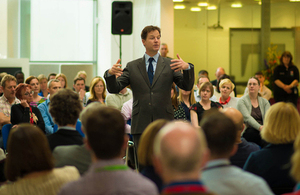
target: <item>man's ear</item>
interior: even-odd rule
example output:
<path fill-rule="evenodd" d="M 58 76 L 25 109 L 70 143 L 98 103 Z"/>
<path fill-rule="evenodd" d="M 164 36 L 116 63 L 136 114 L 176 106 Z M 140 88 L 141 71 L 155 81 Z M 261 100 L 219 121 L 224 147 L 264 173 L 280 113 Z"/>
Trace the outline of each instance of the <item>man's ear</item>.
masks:
<path fill-rule="evenodd" d="M 92 149 L 88 140 L 86 136 L 84 139 L 83 137 L 83 141 L 85 146 L 88 151 L 92 151 Z"/>
<path fill-rule="evenodd" d="M 152 156 L 152 162 L 155 169 L 155 172 L 162 177 L 163 170 L 162 168 L 162 164 L 160 160 L 157 156 Z"/>
<path fill-rule="evenodd" d="M 230 156 L 236 155 L 234 154 L 237 152 L 238 148 L 238 144 L 234 144 L 234 146 L 230 154 Z"/>
<path fill-rule="evenodd" d="M 128 144 L 129 138 L 129 137 L 126 133 L 124 136 L 124 139 L 122 147 L 123 150 L 126 150 Z"/>
<path fill-rule="evenodd" d="M 145 47 L 145 41 L 146 40 L 142 39 L 142 42 Z"/>
<path fill-rule="evenodd" d="M 206 163 L 209 161 L 210 157 L 210 152 L 209 148 L 205 148 L 207 149 L 203 152 L 202 159 L 201 168 L 204 167 L 205 167 Z"/>

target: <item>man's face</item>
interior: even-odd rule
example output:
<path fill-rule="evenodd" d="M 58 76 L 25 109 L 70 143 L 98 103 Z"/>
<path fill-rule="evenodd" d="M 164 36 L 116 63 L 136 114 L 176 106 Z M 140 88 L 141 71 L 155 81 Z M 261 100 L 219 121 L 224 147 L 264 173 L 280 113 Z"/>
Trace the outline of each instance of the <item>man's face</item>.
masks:
<path fill-rule="evenodd" d="M 200 88 L 201 84 L 205 82 L 209 82 L 209 79 L 204 77 L 205 78 L 201 78 L 198 80 L 197 87 Z"/>
<path fill-rule="evenodd" d="M 50 93 L 50 97 L 51 96 L 62 88 L 61 86 L 61 82 L 53 82 L 50 84 L 50 88 L 48 88 L 48 92 Z"/>
<path fill-rule="evenodd" d="M 5 83 L 5 87 L 3 89 L 3 93 L 5 97 L 9 100 L 11 100 L 15 99 L 15 92 L 16 86 L 16 82 L 12 80 L 13 81 L 6 81 Z"/>
<path fill-rule="evenodd" d="M 167 45 L 162 45 L 160 51 L 160 53 L 162 57 L 166 57 L 168 52 L 168 48 Z"/>
<path fill-rule="evenodd" d="M 259 83 L 263 85 L 265 80 L 265 77 L 262 75 L 255 75 L 255 77 L 261 82 Z"/>
<path fill-rule="evenodd" d="M 51 75 L 49 78 L 49 81 L 56 78 L 56 76 L 55 75 Z"/>
<path fill-rule="evenodd" d="M 73 86 L 76 92 L 78 92 L 82 89 L 85 89 L 85 84 L 83 80 L 78 80 L 77 79 L 76 84 L 73 85 L 75 86 Z"/>
<path fill-rule="evenodd" d="M 146 53 L 151 53 L 149 54 L 156 53 L 159 51 L 160 45 L 160 37 L 161 37 L 158 31 L 156 30 L 149 32 L 147 36 L 146 40 L 142 39 L 143 45 L 144 45 L 146 49 Z"/>

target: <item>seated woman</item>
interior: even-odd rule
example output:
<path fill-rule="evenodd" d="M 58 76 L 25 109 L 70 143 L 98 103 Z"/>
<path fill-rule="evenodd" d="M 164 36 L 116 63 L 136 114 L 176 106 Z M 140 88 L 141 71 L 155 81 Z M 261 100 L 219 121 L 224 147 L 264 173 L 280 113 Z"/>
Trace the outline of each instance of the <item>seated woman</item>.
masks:
<path fill-rule="evenodd" d="M 203 113 L 207 110 L 211 110 L 209 109 L 214 108 L 220 109 L 223 107 L 218 102 L 214 102 L 209 99 L 214 95 L 213 86 L 210 82 L 205 82 L 201 84 L 199 91 L 201 99 L 200 102 L 198 102 L 192 105 L 190 108 L 191 121 L 192 123 L 195 127 L 199 127 L 200 122 L 202 118 Z"/>
<path fill-rule="evenodd" d="M 61 82 L 62 88 L 67 88 L 68 87 L 67 83 L 67 79 L 65 75 L 62 73 L 56 75 L 56 79 L 57 79 Z"/>
<path fill-rule="evenodd" d="M 100 104 L 105 104 L 106 92 L 106 86 L 104 80 L 100 77 L 94 77 L 90 85 L 90 94 L 91 94 L 87 102 L 87 104 L 89 104 L 96 101 L 102 103 Z"/>
<path fill-rule="evenodd" d="M 41 103 L 43 102 L 48 98 L 44 97 L 43 97 L 37 94 L 40 92 L 40 86 L 38 78 L 34 76 L 29 76 L 25 81 L 26 84 L 30 85 L 32 90 L 33 90 L 34 94 L 33 92 L 33 101 L 29 104 L 32 106 L 38 107 L 37 106 Z"/>
<path fill-rule="evenodd" d="M 40 92 L 37 94 L 42 97 L 46 97 L 47 99 L 48 94 L 49 94 L 47 89 L 47 85 L 48 81 L 46 76 L 44 74 L 40 74 L 37 78 L 38 78 L 40 86 Z"/>
<path fill-rule="evenodd" d="M 22 123 L 29 123 L 35 125 L 37 125 L 45 134 L 45 126 L 42 115 L 41 116 L 40 110 L 36 107 L 30 105 L 30 104 L 33 100 L 33 91 L 32 91 L 30 86 L 26 84 L 21 83 L 17 86 L 16 91 L 16 96 L 21 102 L 20 104 L 16 104 L 12 105 L 11 110 L 11 123 L 13 126 Z"/>
<path fill-rule="evenodd" d="M 219 85 L 221 94 L 221 96 L 219 100 L 219 102 L 223 107 L 224 108 L 233 107 L 231 108 L 236 108 L 237 106 L 237 104 L 238 98 L 234 97 L 231 97 L 230 95 L 235 87 L 231 80 L 226 78 L 221 81 Z"/>
<path fill-rule="evenodd" d="M 298 182 L 296 187 L 294 189 L 295 192 L 294 193 L 284 194 L 287 195 L 300 195 L 300 161 L 300 134 L 298 134 L 294 143 L 294 150 L 295 150 L 293 154 L 291 159 L 292 165 L 290 173 L 294 180 L 294 181 Z"/>
<path fill-rule="evenodd" d="M 189 121 L 191 121 L 190 116 L 190 109 L 189 111 L 190 106 L 196 103 L 195 97 L 194 94 L 193 89 L 190 91 L 184 91 L 186 90 L 179 89 L 179 101 L 185 112 L 186 118 Z"/>
<path fill-rule="evenodd" d="M 217 83 L 216 87 L 214 89 L 214 94 L 218 101 L 221 96 L 220 85 L 220 83 L 222 80 L 227 78 L 227 79 L 231 80 L 230 76 L 225 74 L 221 76 Z M 230 92 L 230 97 L 234 97 L 236 96 L 235 91 L 235 87 L 231 93 Z M 231 82 L 233 83 L 232 80 Z"/>
<path fill-rule="evenodd" d="M 262 147 L 266 146 L 266 142 L 261 139 L 260 132 L 262 130 L 263 126 L 263 121 L 266 113 L 270 106 L 269 102 L 265 99 L 259 96 L 260 83 L 258 79 L 255 77 L 251 77 L 248 81 L 248 85 L 249 93 L 240 98 L 237 103 L 237 108 L 243 115 L 245 124 L 247 125 L 247 128 L 244 133 L 243 136 L 247 141 L 256 143 L 258 145 Z"/>
<path fill-rule="evenodd" d="M 174 82 L 172 85 L 171 92 L 171 96 L 172 104 L 174 112 L 174 119 L 179 119 L 186 120 L 186 117 L 185 112 L 183 108 L 179 102 L 177 96 L 177 92 Z"/>
<path fill-rule="evenodd" d="M 139 164 L 143 166 L 144 167 L 141 173 L 142 174 L 146 177 L 153 181 L 156 185 L 159 191 L 161 192 L 163 185 L 162 179 L 160 177 L 155 171 L 152 163 L 153 153 L 153 144 L 155 137 L 161 128 L 168 123 L 168 121 L 164 119 L 160 119 L 155 121 L 148 125 L 144 131 L 141 136 L 139 145 L 138 150 L 138 158 Z"/>
<path fill-rule="evenodd" d="M 289 174 L 290 170 L 290 161 L 294 151 L 293 148 L 293 144 L 296 138 L 300 131 L 300 117 L 296 108 L 290 103 L 284 103 L 283 102 L 272 105 L 266 114 L 265 123 L 261 133 L 263 139 L 270 143 L 269 145 L 259 151 L 253 152 L 249 157 L 244 166 L 244 170 L 251 172 L 265 179 L 268 184 L 275 194 L 280 194 L 290 192 L 292 192 L 295 182 Z M 251 91 L 251 88 L 248 89 Z"/>
<path fill-rule="evenodd" d="M 17 127 L 12 129 L 9 137 L 7 150 L 9 154 L 6 159 L 5 170 L 5 176 L 10 182 L 0 187 L 0 194 L 30 195 L 36 194 L 55 195 L 59 192 L 60 189 L 65 183 L 76 180 L 80 177 L 78 170 L 74 167 L 67 166 L 62 168 L 54 168 L 54 160 L 52 156 L 46 136 L 36 127 L 28 124 L 22 124 Z"/>

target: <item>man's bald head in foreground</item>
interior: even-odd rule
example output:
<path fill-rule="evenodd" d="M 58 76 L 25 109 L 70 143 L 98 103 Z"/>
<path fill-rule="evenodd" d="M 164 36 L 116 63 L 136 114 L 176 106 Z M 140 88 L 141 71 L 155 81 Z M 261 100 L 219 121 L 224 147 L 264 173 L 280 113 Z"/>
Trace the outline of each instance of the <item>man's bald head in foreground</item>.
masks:
<path fill-rule="evenodd" d="M 234 108 L 225 108 L 225 109 L 221 111 L 229 118 L 233 121 L 236 126 L 238 132 L 237 133 L 237 142 L 239 143 L 241 140 L 241 134 L 245 126 L 244 123 L 244 121 L 242 113 L 238 110 Z"/>
<path fill-rule="evenodd" d="M 199 178 L 200 169 L 207 160 L 208 151 L 206 142 L 205 137 L 201 130 L 194 127 L 190 123 L 179 121 L 181 122 L 172 122 L 162 128 L 157 135 L 154 142 L 154 154 L 155 158 L 154 163 L 156 169 L 162 177 L 165 182 L 171 181 L 175 178 L 179 178 L 183 176 L 189 175 L 193 175 L 195 178 Z"/>

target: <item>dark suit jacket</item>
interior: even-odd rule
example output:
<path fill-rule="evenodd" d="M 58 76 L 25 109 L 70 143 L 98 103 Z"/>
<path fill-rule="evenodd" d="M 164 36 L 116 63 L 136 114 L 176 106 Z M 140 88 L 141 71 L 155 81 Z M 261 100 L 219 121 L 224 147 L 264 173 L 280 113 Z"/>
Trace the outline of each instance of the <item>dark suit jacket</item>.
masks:
<path fill-rule="evenodd" d="M 69 145 L 82 145 L 83 143 L 83 139 L 82 137 L 75 129 L 73 130 L 59 129 L 58 131 L 52 134 L 47 136 L 47 137 L 51 151 L 53 151 L 56 146 Z"/>
<path fill-rule="evenodd" d="M 146 69 L 145 61 L 145 57 L 129 62 L 123 72 L 122 76 L 117 78 L 114 76 L 107 76 L 107 70 L 104 76 L 109 93 L 117 93 L 130 84 L 132 90 L 133 96 L 132 122 L 131 131 L 132 134 L 141 134 L 149 123 L 157 119 L 162 119 L 173 120 L 174 118 L 173 110 L 171 100 L 171 88 L 173 81 L 180 88 L 188 91 L 193 88 L 194 80 L 194 68 L 192 64 L 190 64 L 190 70 L 184 70 L 183 73 L 179 72 L 175 72 L 170 68 L 171 61 L 170 59 L 159 56 L 152 84 L 150 87 L 150 84 Z"/>
<path fill-rule="evenodd" d="M 296 184 L 290 175 L 290 171 L 291 165 L 290 160 L 292 155 L 294 151 L 293 148 L 293 144 L 280 144 L 276 145 L 270 144 L 259 151 L 251 153 L 249 157 L 244 166 L 244 170 L 248 171 L 264 178 L 274 192 L 280 188 L 283 189 L 287 189 L 284 191 L 280 191 L 280 194 L 283 193 L 291 192 Z"/>

